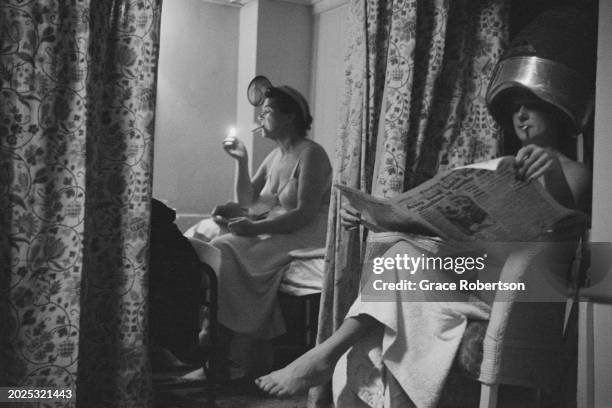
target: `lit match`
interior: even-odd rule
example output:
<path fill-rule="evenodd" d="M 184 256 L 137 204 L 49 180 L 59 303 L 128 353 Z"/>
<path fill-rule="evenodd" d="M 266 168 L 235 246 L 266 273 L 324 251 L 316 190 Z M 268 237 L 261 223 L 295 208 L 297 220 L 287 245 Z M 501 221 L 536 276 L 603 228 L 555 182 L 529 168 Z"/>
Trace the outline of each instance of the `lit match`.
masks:
<path fill-rule="evenodd" d="M 223 146 L 230 147 L 228 148 L 233 148 L 236 144 L 236 128 L 231 126 L 228 130 L 227 135 L 223 141 Z"/>

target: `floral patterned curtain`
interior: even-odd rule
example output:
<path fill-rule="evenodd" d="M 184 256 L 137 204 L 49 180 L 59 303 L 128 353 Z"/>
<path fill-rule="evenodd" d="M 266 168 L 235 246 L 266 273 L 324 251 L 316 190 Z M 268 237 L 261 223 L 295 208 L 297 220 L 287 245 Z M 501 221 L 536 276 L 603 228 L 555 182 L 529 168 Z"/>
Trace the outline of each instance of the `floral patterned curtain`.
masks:
<path fill-rule="evenodd" d="M 4 0 L 0 8 L 0 386 L 71 388 L 77 396 L 53 406 L 110 407 L 143 407 L 152 405 L 150 369 L 147 356 L 146 293 L 147 252 L 151 187 L 152 144 L 161 0 L 81 0 L 77 2 L 54 0 Z"/>
<path fill-rule="evenodd" d="M 430 178 L 438 172 L 461 165 L 493 158 L 498 154 L 498 129 L 486 110 L 485 93 L 492 71 L 508 40 L 508 0 L 351 0 L 349 4 L 348 30 L 348 46 L 345 61 L 345 100 L 341 110 L 343 121 L 338 133 L 335 182 L 362 189 L 380 197 L 392 197 Z M 339 326 L 358 293 L 362 252 L 360 233 L 343 231 L 338 223 L 339 197 L 335 192 L 328 227 L 328 241 L 326 271 L 319 321 L 318 342 L 324 341 Z M 330 406 L 329 387 L 320 387 L 310 391 L 309 407 Z"/>
<path fill-rule="evenodd" d="M 345 101 L 340 114 L 341 126 L 337 140 L 335 161 L 339 168 L 334 175 L 334 182 L 369 190 L 371 185 L 376 137 L 384 84 L 384 66 L 380 70 L 386 51 L 383 47 L 372 48 L 367 54 L 362 42 L 363 30 L 367 30 L 369 36 L 384 38 L 388 33 L 389 24 L 385 19 L 389 12 L 384 5 L 371 4 L 368 13 L 371 17 L 365 26 L 365 3 L 353 0 L 350 4 L 349 44 L 345 62 L 347 68 L 345 82 Z M 360 267 L 359 251 L 362 238 L 358 232 L 347 231 L 340 227 L 337 216 L 341 203 L 339 194 L 332 190 L 331 208 L 334 208 L 328 222 L 332 245 L 327 247 L 326 269 L 338 272 L 325 274 L 326 286 L 331 287 L 337 284 L 342 285 L 344 297 L 323 296 L 321 309 L 332 313 L 322 313 L 320 317 L 330 324 L 320 324 L 319 336 L 328 337 L 344 318 L 344 313 L 336 314 L 338 310 L 346 312 L 350 306 L 358 292 L 358 281 L 350 279 L 345 282 L 335 282 L 336 278 L 342 279 L 353 275 L 352 271 Z"/>

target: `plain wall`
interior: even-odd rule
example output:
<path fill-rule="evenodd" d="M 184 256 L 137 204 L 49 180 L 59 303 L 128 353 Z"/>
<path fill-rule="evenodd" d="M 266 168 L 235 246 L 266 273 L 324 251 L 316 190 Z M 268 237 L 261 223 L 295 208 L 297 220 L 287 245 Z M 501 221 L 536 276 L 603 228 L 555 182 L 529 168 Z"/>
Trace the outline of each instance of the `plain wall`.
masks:
<path fill-rule="evenodd" d="M 258 19 L 259 1 L 251 1 L 243 6 L 240 11 L 240 29 L 239 52 L 238 81 L 236 100 L 238 119 L 237 125 L 238 133 L 237 135 L 245 144 L 249 153 L 249 156 L 252 160 L 252 147 L 256 137 L 250 131 L 254 126 L 256 120 L 254 107 L 247 101 L 246 91 L 251 80 L 256 76 L 256 72 L 258 48 Z M 255 167 L 260 163 L 254 163 L 251 159 L 251 168 Z"/>
<path fill-rule="evenodd" d="M 239 27 L 239 8 L 204 2 L 200 0 L 172 0 L 163 2 L 162 17 L 156 119 L 153 193 L 156 198 L 165 200 L 180 213 L 208 213 L 216 204 L 232 199 L 233 179 L 233 160 L 222 151 L 221 142 L 230 125 L 236 123 L 236 105 Z"/>
<path fill-rule="evenodd" d="M 612 48 L 609 41 L 612 37 L 612 3 L 608 0 L 600 0 L 598 55 L 595 114 L 594 163 L 593 192 L 593 216 L 592 239 L 600 241 L 612 242 L 612 112 Z M 612 279 L 609 288 L 612 293 Z"/>
<path fill-rule="evenodd" d="M 336 136 L 339 124 L 338 109 L 343 101 L 344 89 L 344 59 L 347 41 L 347 27 L 348 5 L 344 2 L 336 3 L 335 7 L 315 14 L 313 47 L 312 108 L 314 121 L 311 134 L 313 139 L 323 146 L 334 166 Z"/>
<path fill-rule="evenodd" d="M 612 52 L 609 40 L 612 36 L 612 3 L 608 0 L 600 0 L 599 18 L 597 80 L 596 89 L 593 192 L 593 204 L 591 241 L 612 243 Z M 592 398 L 594 408 L 612 408 L 612 390 L 610 386 L 612 375 L 612 270 L 608 270 L 604 280 L 585 292 L 600 299 L 593 304 L 593 323 L 594 333 L 587 333 L 587 339 L 591 334 L 594 353 L 593 366 L 589 368 L 594 378 L 594 383 L 589 385 L 594 393 Z M 580 392 L 590 391 L 584 389 Z"/>

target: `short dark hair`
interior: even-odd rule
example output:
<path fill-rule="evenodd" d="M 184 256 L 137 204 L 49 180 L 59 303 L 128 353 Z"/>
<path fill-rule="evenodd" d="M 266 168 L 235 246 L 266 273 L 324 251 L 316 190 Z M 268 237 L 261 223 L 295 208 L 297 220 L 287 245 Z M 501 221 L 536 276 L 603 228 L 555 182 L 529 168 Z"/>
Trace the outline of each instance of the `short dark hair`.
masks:
<path fill-rule="evenodd" d="M 265 92 L 265 97 L 274 101 L 280 111 L 285 114 L 294 114 L 294 125 L 299 136 L 306 137 L 307 131 L 310 130 L 313 119 L 308 110 L 304 113 L 297 101 L 290 95 L 280 89 L 275 87 L 271 87 Z"/>

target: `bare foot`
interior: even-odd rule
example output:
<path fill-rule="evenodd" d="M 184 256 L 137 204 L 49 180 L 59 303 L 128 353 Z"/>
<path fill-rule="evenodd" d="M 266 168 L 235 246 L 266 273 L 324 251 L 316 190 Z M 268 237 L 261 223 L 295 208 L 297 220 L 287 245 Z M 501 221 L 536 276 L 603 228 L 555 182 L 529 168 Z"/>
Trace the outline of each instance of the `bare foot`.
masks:
<path fill-rule="evenodd" d="M 191 380 L 206 380 L 206 375 L 203 368 L 198 368 L 197 370 L 191 371 L 187 373 L 181 377 L 182 379 Z"/>
<path fill-rule="evenodd" d="M 273 372 L 267 375 L 260 377 L 255 380 L 256 385 L 262 390 L 274 396 L 283 397 L 295 395 L 311 387 L 324 384 L 330 380 L 336 363 L 320 350 L 316 348 L 309 351 L 282 369 Z"/>
<path fill-rule="evenodd" d="M 190 366 L 189 365 L 180 360 L 171 352 L 166 348 L 160 346 L 156 346 L 152 345 L 151 360 L 152 367 L 154 371 L 163 371 L 178 370 L 183 369 Z"/>

